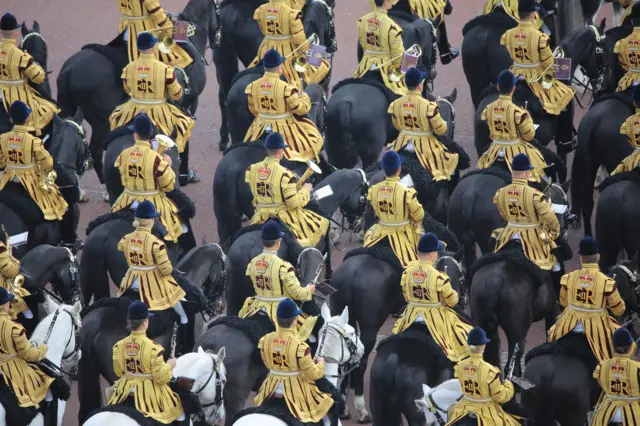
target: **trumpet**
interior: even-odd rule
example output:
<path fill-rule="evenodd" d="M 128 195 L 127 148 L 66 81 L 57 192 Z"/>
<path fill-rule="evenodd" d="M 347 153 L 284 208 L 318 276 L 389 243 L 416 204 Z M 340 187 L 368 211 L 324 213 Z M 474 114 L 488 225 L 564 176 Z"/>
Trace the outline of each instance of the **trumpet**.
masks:
<path fill-rule="evenodd" d="M 293 63 L 294 68 L 298 73 L 303 74 L 306 72 L 307 63 L 306 54 L 302 56 L 297 56 Z M 299 50 L 304 46 L 308 44 L 319 44 L 319 39 L 318 35 L 314 33 L 303 43 L 286 56 L 285 59 L 287 59 Z"/>
<path fill-rule="evenodd" d="M 9 293 L 16 294 L 18 289 L 23 285 L 24 281 L 24 277 L 21 273 L 11 279 L 9 289 Z M 7 244 L 6 245 L 7 251 L 11 257 L 12 255 L 12 250 L 11 241 L 9 236 L 3 224 L 2 226 L 2 230 L 4 233 Z"/>
<path fill-rule="evenodd" d="M 308 167 L 304 173 L 300 178 L 296 184 L 296 189 L 301 189 L 305 182 L 311 175 L 315 173 L 320 175 L 322 174 L 322 170 L 320 169 L 318 165 L 311 161 L 307 161 Z"/>
<path fill-rule="evenodd" d="M 162 155 L 165 150 L 169 149 L 169 150 L 176 146 L 175 142 L 169 137 L 165 135 L 161 134 L 157 134 L 159 135 L 156 135 L 155 139 L 158 143 L 157 153 Z"/>
<path fill-rule="evenodd" d="M 38 183 L 40 188 L 45 192 L 50 194 L 54 192 L 57 188 L 55 184 L 57 177 L 57 172 L 53 169 L 47 171 L 43 171 L 41 167 L 36 164 L 36 170 L 38 177 Z"/>
<path fill-rule="evenodd" d="M 175 25 L 169 25 L 159 28 L 150 30 L 147 32 L 161 32 L 159 37 L 158 49 L 163 53 L 167 54 L 171 52 L 176 43 L 173 37 L 173 31 L 175 31 Z M 196 27 L 192 24 L 187 24 L 187 37 L 192 37 L 195 33 Z"/>
<path fill-rule="evenodd" d="M 376 68 L 380 69 L 389 64 L 393 62 L 397 59 L 405 55 L 409 55 L 414 56 L 418 58 L 421 57 L 422 53 L 421 47 L 417 44 L 414 44 L 406 50 L 401 54 L 395 56 L 388 61 L 376 67 Z M 388 69 L 389 79 L 393 82 L 399 82 L 402 78 L 402 74 L 400 66 L 395 66 Z"/>
<path fill-rule="evenodd" d="M 536 81 L 541 80 L 541 84 L 543 88 L 548 90 L 552 88 L 554 79 L 553 75 L 555 67 L 555 61 L 545 69 L 542 74 Z M 564 58 L 565 53 L 563 49 L 559 45 L 553 52 L 553 58 Z"/>

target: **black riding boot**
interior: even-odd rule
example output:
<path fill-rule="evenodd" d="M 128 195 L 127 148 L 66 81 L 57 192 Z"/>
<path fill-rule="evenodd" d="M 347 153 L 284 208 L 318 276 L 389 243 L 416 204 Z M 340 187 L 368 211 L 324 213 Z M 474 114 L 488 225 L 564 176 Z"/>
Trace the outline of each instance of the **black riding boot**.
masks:
<path fill-rule="evenodd" d="M 178 239 L 178 243 L 183 252 L 182 255 L 184 255 L 197 246 L 194 233 L 193 233 L 190 221 L 188 219 L 186 220 L 183 219 L 183 223 L 188 229 L 188 231 L 182 234 Z"/>
<path fill-rule="evenodd" d="M 37 131 L 36 133 L 36 137 L 37 136 L 42 140 L 44 140 L 47 135 L 50 139 L 53 135 L 53 118 L 47 125 L 40 130 L 39 135 Z M 46 147 L 47 143 L 45 141 L 45 149 Z"/>
<path fill-rule="evenodd" d="M 181 186 L 185 186 L 191 183 L 195 183 L 200 182 L 200 178 L 196 174 L 195 170 L 189 168 L 189 149 L 190 143 L 187 143 L 184 151 L 180 155 L 179 180 Z"/>
<path fill-rule="evenodd" d="M 444 65 L 448 64 L 454 59 L 459 56 L 458 49 L 450 45 L 448 41 L 448 37 L 446 27 L 444 19 L 438 26 L 438 31 L 439 35 L 437 44 L 440 55 L 441 63 Z"/>
<path fill-rule="evenodd" d="M 574 112 L 573 102 L 568 104 L 565 110 L 561 112 L 559 116 L 558 129 L 555 137 L 557 148 L 557 152 L 564 160 L 567 154 L 574 150 L 577 144 L 577 136 L 574 131 L 573 122 L 573 110 Z"/>

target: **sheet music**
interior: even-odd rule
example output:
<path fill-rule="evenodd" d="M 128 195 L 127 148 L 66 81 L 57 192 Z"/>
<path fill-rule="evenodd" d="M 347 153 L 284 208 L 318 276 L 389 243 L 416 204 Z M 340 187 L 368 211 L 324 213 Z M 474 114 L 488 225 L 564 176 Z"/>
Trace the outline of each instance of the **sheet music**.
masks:
<path fill-rule="evenodd" d="M 17 234 L 9 237 L 9 241 L 12 247 L 18 246 L 23 244 L 27 242 L 28 236 L 28 232 L 24 232 L 24 233 Z"/>
<path fill-rule="evenodd" d="M 317 190 L 313 193 L 313 197 L 317 200 L 320 200 L 327 197 L 331 195 L 333 195 L 333 191 L 330 185 L 327 185 Z"/>

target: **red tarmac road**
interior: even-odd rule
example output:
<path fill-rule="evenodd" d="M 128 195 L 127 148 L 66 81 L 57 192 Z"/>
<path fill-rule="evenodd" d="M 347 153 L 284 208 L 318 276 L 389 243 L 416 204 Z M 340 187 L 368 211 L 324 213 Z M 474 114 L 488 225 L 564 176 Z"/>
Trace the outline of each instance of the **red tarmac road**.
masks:
<path fill-rule="evenodd" d="M 112 0 L 3 0 L 0 13 L 11 11 L 30 28 L 34 20 L 38 21 L 49 48 L 49 66 L 54 97 L 56 90 L 55 83 L 59 69 L 67 58 L 89 43 L 107 43 L 116 36 L 119 20 L 116 1 Z M 208 70 L 208 82 L 199 104 L 196 126 L 191 143 L 192 166 L 197 170 L 202 180 L 199 184 L 187 186 L 186 192 L 197 204 L 197 216 L 192 222 L 196 236 L 200 241 L 204 236 L 211 241 L 218 241 L 212 205 L 212 182 L 215 168 L 223 155 L 217 150 L 220 115 L 217 99 L 217 87 L 213 65 Z M 460 57 L 451 64 L 444 67 L 439 63 L 435 89 L 435 95 L 445 95 L 458 88 L 458 97 L 456 103 L 456 139 L 472 157 L 475 163 L 476 157 L 473 145 L 473 120 L 474 112 Z M 370 11 L 369 0 L 337 0 L 335 19 L 339 48 L 334 65 L 332 84 L 350 76 L 357 66 L 356 51 L 356 20 Z M 460 49 L 462 39 L 462 26 L 476 15 L 483 5 L 482 0 L 453 0 L 453 13 L 446 18 L 451 43 Z M 99 198 L 100 187 L 94 172 L 90 171 L 81 181 L 91 200 L 81 206 L 80 234 L 84 237 L 84 229 L 90 220 L 108 211 L 108 205 Z M 78 406 L 75 396 L 69 401 L 64 419 L 64 426 L 76 426 Z M 528 347 L 539 344 L 544 340 L 543 324 L 536 324 L 529 334 Z M 167 11 L 176 13 L 182 10 L 187 1 L 181 0 L 160 0 Z M 577 242 L 582 235 L 581 230 L 571 232 L 573 247 L 577 247 Z M 390 334 L 392 320 L 388 320 L 380 334 Z M 344 253 L 336 250 L 334 266 L 340 263 Z M 342 236 L 345 243 L 342 248 L 356 245 L 357 239 L 354 235 L 353 244 L 348 244 L 348 236 Z M 606 14 L 611 23 L 611 10 L 608 5 L 600 14 Z M 353 420 L 342 423 L 348 425 L 357 424 Z M 574 260 L 569 267 L 575 269 L 576 264 Z M 72 395 L 76 394 L 78 388 L 74 387 Z M 368 382 L 365 387 L 368 396 Z"/>

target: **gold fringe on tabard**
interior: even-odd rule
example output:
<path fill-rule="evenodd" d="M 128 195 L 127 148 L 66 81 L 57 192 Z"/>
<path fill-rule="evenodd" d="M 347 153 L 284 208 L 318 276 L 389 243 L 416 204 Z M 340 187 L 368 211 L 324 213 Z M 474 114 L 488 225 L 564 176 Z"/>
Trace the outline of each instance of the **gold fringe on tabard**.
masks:
<path fill-rule="evenodd" d="M 533 167 L 529 181 L 539 182 L 544 173 L 544 169 L 548 167 L 540 151 L 528 142 L 520 141 L 521 142 L 509 145 L 492 142 L 487 151 L 482 155 L 478 161 L 478 169 L 489 168 L 494 162 L 500 158 L 500 153 L 502 150 L 504 157 L 504 161 L 510 171 L 513 158 L 520 153 L 526 154 L 529 158 Z"/>

